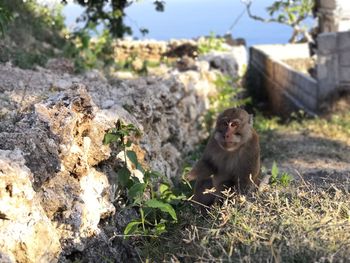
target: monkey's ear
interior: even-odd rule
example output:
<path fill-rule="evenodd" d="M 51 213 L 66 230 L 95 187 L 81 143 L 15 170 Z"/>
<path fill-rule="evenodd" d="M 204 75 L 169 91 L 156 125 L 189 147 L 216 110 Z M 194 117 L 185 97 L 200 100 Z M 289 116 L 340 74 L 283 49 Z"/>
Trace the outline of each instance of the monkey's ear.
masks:
<path fill-rule="evenodd" d="M 249 125 L 253 127 L 253 114 L 249 114 L 249 120 L 248 121 Z"/>

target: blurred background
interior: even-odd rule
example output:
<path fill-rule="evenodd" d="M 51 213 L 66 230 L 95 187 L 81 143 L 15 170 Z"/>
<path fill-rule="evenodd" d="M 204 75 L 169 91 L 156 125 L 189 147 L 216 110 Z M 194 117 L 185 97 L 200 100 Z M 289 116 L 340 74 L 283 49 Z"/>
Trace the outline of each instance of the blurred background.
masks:
<path fill-rule="evenodd" d="M 134 37 L 142 39 L 149 38 L 159 40 L 166 40 L 178 38 L 193 38 L 208 35 L 212 32 L 221 36 L 230 32 L 234 38 L 242 38 L 246 39 L 248 45 L 272 43 L 287 43 L 292 31 L 290 27 L 276 23 L 262 23 L 249 18 L 247 14 L 245 5 L 239 0 L 172 0 L 166 1 L 164 12 L 157 12 L 154 7 L 152 0 L 146 0 L 137 2 L 126 9 L 125 23 L 131 27 L 134 33 Z M 66 25 L 71 28 L 77 27 L 76 19 L 81 15 L 84 9 L 79 5 L 70 1 L 63 9 Z M 266 8 L 274 2 L 273 0 L 260 0 L 258 1 L 253 1 L 252 10 L 255 14 L 268 18 L 268 14 Z M 146 28 L 150 31 L 146 36 L 142 36 L 138 29 L 142 27 Z M 309 24 L 312 24 L 312 20 L 308 20 Z"/>

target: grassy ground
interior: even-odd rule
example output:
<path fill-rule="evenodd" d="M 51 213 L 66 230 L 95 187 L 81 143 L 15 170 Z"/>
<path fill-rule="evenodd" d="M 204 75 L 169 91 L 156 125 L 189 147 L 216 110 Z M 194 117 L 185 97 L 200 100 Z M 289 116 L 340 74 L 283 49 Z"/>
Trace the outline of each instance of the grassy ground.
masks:
<path fill-rule="evenodd" d="M 280 171 L 288 172 L 294 179 L 288 186 L 270 185 L 261 192 L 256 191 L 249 196 L 229 194 L 222 207 L 215 207 L 204 216 L 189 202 L 179 209 L 179 224 L 175 225 L 164 235 L 156 239 L 148 239 L 134 240 L 135 244 L 140 247 L 140 256 L 144 262 L 287 262 L 350 262 L 350 112 L 345 111 L 328 117 L 313 119 L 299 118 L 281 125 L 277 118 L 268 119 L 261 116 L 257 117 L 255 122 L 261 138 L 262 154 L 262 162 L 268 172 L 274 160 L 278 164 Z"/>

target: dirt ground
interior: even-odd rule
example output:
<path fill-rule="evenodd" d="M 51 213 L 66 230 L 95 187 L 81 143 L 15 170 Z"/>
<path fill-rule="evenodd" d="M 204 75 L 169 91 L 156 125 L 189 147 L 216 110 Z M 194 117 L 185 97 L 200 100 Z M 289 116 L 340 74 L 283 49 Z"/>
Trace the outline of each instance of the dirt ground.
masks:
<path fill-rule="evenodd" d="M 326 109 L 320 118 L 296 120 L 286 124 L 277 124 L 273 129 L 269 129 L 260 134 L 261 141 L 262 163 L 269 170 L 274 160 L 278 164 L 281 170 L 285 170 L 296 178 L 317 183 L 328 182 L 350 182 L 350 94 L 342 94 L 325 108 Z"/>
<path fill-rule="evenodd" d="M 284 170 L 293 175 L 295 178 L 302 177 L 306 180 L 319 183 L 323 181 L 337 181 L 350 180 L 350 145 L 343 142 L 331 139 L 298 132 L 288 133 L 272 132 L 266 139 L 265 144 L 262 148 L 262 162 L 267 168 L 271 167 L 273 160 L 277 162 L 281 170 Z"/>

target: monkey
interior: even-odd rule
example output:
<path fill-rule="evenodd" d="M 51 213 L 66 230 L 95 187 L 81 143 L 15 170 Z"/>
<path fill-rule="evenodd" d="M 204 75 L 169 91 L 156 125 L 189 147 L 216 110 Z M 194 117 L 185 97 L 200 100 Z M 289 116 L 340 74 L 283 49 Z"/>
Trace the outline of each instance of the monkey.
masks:
<path fill-rule="evenodd" d="M 222 191 L 227 188 L 232 187 L 239 192 L 244 193 L 248 192 L 254 184 L 259 185 L 260 163 L 260 152 L 259 139 L 258 135 L 252 126 L 252 115 L 249 115 L 245 110 L 237 108 L 231 108 L 222 112 L 217 118 L 214 132 L 213 132 L 200 159 L 186 176 L 189 181 L 196 180 L 194 188 L 194 195 L 192 200 L 205 206 L 209 206 L 218 201 L 218 197 L 222 197 Z M 205 193 L 210 189 L 214 187 L 213 193 Z"/>

